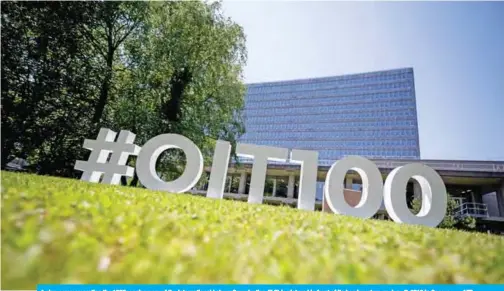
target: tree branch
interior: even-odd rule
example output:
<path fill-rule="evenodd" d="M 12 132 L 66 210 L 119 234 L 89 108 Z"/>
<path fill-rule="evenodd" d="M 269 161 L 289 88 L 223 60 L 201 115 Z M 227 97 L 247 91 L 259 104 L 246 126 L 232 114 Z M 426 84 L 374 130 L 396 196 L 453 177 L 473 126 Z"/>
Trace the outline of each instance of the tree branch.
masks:
<path fill-rule="evenodd" d="M 126 32 L 124 36 L 120 39 L 116 43 L 114 46 L 114 50 L 115 49 L 130 35 L 134 29 L 136 29 L 140 23 L 141 22 L 136 22 L 130 29 L 128 32 Z"/>
<path fill-rule="evenodd" d="M 108 31 L 107 27 L 103 21 L 100 21 L 100 26 L 104 29 L 105 33 L 105 36 L 108 35 Z"/>
<path fill-rule="evenodd" d="M 106 55 L 102 49 L 101 50 L 101 46 L 99 42 L 92 34 L 93 33 L 86 28 L 88 27 L 84 27 L 84 36 L 90 40 L 93 45 L 94 48 L 98 50 L 101 55 L 106 59 Z"/>
<path fill-rule="evenodd" d="M 123 28 L 127 26 L 128 23 L 126 23 L 122 25 L 113 32 L 116 34 L 118 34 Z"/>

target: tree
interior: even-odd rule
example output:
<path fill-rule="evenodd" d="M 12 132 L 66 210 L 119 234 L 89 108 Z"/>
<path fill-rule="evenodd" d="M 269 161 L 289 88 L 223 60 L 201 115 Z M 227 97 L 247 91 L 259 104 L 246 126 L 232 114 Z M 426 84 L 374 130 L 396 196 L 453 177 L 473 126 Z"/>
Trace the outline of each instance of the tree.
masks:
<path fill-rule="evenodd" d="M 101 127 L 105 126 L 115 130 L 128 129 L 138 134 L 136 143 L 141 145 L 154 136 L 164 133 L 179 133 L 193 140 L 202 150 L 206 160 L 210 160 L 216 139 L 226 139 L 234 143 L 244 130 L 241 113 L 245 88 L 241 80 L 241 72 L 246 59 L 245 38 L 242 28 L 223 16 L 219 3 L 208 4 L 201 2 L 131 2 L 88 1 L 84 2 L 7 2 L 2 5 L 2 168 L 12 157 L 21 157 L 38 166 L 43 174 L 70 176 L 79 173 L 73 170 L 75 159 L 85 159 L 90 152 L 81 148 L 84 138 L 93 138 Z M 168 179 L 183 170 L 183 155 L 179 152 L 166 152 L 161 159 L 160 170 Z"/>
<path fill-rule="evenodd" d="M 210 159 L 217 139 L 225 139 L 234 144 L 244 129 L 241 113 L 244 101 L 245 88 L 241 80 L 241 72 L 246 59 L 245 38 L 241 27 L 222 16 L 219 3 L 207 4 L 200 2 L 149 2 L 148 19 L 125 41 L 120 58 L 122 62 L 117 66 L 117 101 L 111 108 L 110 124 L 119 128 L 127 128 L 138 134 L 137 143 L 143 143 L 161 133 L 179 133 L 191 139 L 202 151 L 207 163 Z M 157 168 L 176 177 L 183 169 L 183 154 L 172 151 L 164 154 Z"/>
<path fill-rule="evenodd" d="M 2 169 L 10 159 L 16 156 L 26 158 L 32 163 L 38 165 L 42 173 L 70 176 L 73 172 L 73 161 L 82 154 L 81 146 L 83 138 L 89 130 L 89 115 L 95 102 L 97 80 L 96 76 L 100 75 L 100 70 L 93 55 L 89 54 L 90 47 L 83 37 L 81 26 L 95 27 L 96 6 L 87 2 L 51 2 L 50 4 L 42 2 L 4 2 L 2 6 L 2 69 Z"/>
<path fill-rule="evenodd" d="M 102 120 L 104 111 L 110 96 L 110 89 L 114 72 L 114 61 L 117 56 L 117 52 L 122 44 L 134 30 L 138 28 L 144 20 L 147 4 L 141 1 L 133 2 L 104 1 L 94 3 L 98 6 L 96 22 L 94 26 L 83 25 L 83 29 L 84 35 L 93 47 L 96 54 L 101 57 L 104 65 L 104 74 L 101 81 L 99 98 L 94 111 L 92 122 L 98 128 Z"/>
<path fill-rule="evenodd" d="M 442 222 L 437 226 L 440 228 L 449 228 L 466 229 L 468 230 L 476 228 L 476 221 L 473 217 L 469 217 L 459 218 L 456 216 L 456 212 L 459 208 L 459 204 L 457 200 L 447 193 L 447 211 L 445 216 Z M 412 202 L 413 213 L 418 213 L 422 207 L 421 199 L 414 198 Z"/>

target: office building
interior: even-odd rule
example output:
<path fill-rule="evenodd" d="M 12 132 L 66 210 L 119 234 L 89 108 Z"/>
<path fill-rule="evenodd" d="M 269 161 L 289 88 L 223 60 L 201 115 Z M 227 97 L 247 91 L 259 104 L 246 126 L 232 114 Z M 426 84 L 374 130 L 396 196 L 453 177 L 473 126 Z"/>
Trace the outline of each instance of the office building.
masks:
<path fill-rule="evenodd" d="M 468 216 L 476 217 L 479 222 L 490 226 L 496 223 L 504 230 L 504 161 L 477 161 L 421 160 L 420 153 L 414 74 L 413 69 L 406 68 L 367 73 L 310 79 L 249 84 L 244 109 L 246 132 L 238 142 L 295 149 L 316 150 L 319 154 L 317 181 L 317 205 L 323 205 L 323 186 L 329 168 L 336 160 L 348 155 L 357 155 L 369 158 L 376 164 L 385 180 L 392 169 L 414 162 L 420 162 L 434 169 L 442 178 L 450 195 L 458 201 L 457 216 L 461 218 Z M 284 203 L 295 205 L 298 196 L 300 172 L 300 166 L 292 163 L 280 163 L 269 161 L 268 165 L 264 200 L 270 203 Z M 241 159 L 241 166 L 231 164 L 228 170 L 228 177 L 225 190 L 226 196 L 244 199 L 248 192 L 252 170 L 251 159 Z M 350 171 L 343 182 L 346 189 L 344 194 L 348 203 L 353 205 L 360 200 L 360 187 L 362 180 L 358 174 Z M 412 181 L 408 185 L 406 191 L 409 198 L 422 196 L 419 184 Z M 205 191 L 207 183 L 199 191 Z"/>
<path fill-rule="evenodd" d="M 244 111 L 245 117 L 246 132 L 240 141 L 244 143 L 319 151 L 319 165 L 329 165 L 339 158 L 349 155 L 357 155 L 377 159 L 420 159 L 420 153 L 413 69 L 397 69 L 377 72 L 301 80 L 261 83 L 248 85 Z"/>
<path fill-rule="evenodd" d="M 319 165 L 330 165 L 344 156 L 357 155 L 373 159 L 420 159 L 420 153 L 413 68 L 406 68 L 375 72 L 309 79 L 249 84 L 247 90 L 244 113 L 246 132 L 239 142 L 295 149 L 316 150 L 319 154 Z M 321 199 L 323 182 L 318 182 L 317 198 Z M 241 162 L 251 162 L 247 158 Z M 351 185 L 355 190 L 359 185 Z"/>

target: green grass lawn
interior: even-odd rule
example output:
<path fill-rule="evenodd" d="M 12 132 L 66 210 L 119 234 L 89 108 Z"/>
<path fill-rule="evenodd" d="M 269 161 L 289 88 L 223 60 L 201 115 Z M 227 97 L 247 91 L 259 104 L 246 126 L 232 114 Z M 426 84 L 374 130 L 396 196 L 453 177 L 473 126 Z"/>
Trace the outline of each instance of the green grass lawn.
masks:
<path fill-rule="evenodd" d="M 2 201 L 1 260 L 2 289 L 34 289 L 37 283 L 504 283 L 504 237 L 411 226 L 376 220 L 364 220 L 318 212 L 302 211 L 288 207 L 253 205 L 238 201 L 216 200 L 184 194 L 175 195 L 135 188 L 94 184 L 73 180 L 2 172 L 1 183 Z"/>

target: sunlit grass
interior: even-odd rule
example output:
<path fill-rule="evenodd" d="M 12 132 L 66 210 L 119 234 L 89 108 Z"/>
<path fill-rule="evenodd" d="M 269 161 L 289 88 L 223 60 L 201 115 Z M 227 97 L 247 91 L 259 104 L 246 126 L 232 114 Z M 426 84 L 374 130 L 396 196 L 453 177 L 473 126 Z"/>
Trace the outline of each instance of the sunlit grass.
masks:
<path fill-rule="evenodd" d="M 35 289 L 37 283 L 470 283 L 504 283 L 504 237 L 404 225 L 383 221 L 358 219 L 319 212 L 302 211 L 288 207 L 253 205 L 238 201 L 216 200 L 184 194 L 175 195 L 136 188 L 95 184 L 73 180 L 2 172 L 2 273 L 2 289 Z"/>

